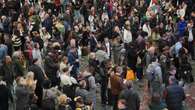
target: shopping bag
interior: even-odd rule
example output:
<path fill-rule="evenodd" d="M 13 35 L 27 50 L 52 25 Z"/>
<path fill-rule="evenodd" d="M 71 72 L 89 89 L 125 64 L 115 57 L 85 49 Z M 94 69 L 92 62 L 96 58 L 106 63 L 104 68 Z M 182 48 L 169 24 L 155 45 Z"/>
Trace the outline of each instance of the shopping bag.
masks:
<path fill-rule="evenodd" d="M 132 69 L 128 69 L 127 72 L 126 76 L 126 80 L 135 80 L 136 78 L 134 71 Z"/>

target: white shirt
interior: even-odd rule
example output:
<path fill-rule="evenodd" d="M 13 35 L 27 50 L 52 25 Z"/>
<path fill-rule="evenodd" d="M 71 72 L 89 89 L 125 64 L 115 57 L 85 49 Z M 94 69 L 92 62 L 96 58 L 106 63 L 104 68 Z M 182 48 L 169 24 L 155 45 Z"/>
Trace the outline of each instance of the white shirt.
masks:
<path fill-rule="evenodd" d="M 131 31 L 124 29 L 124 33 L 123 37 L 124 43 L 128 43 L 132 42 L 132 35 Z"/>
<path fill-rule="evenodd" d="M 188 41 L 191 42 L 193 41 L 193 36 L 192 29 L 189 29 L 189 34 Z"/>
<path fill-rule="evenodd" d="M 42 58 L 41 53 L 39 49 L 33 49 L 32 52 L 33 59 L 38 59 L 39 62 L 42 62 Z"/>
<path fill-rule="evenodd" d="M 106 43 L 105 43 L 107 51 L 108 56 L 110 56 L 110 43 L 108 42 Z"/>
<path fill-rule="evenodd" d="M 143 31 L 148 33 L 148 37 L 151 36 L 151 29 L 149 25 L 144 24 L 142 30 L 143 28 Z"/>
<path fill-rule="evenodd" d="M 61 74 L 60 76 L 61 84 L 62 86 L 67 85 L 72 85 L 71 78 L 71 77 L 65 74 Z"/>

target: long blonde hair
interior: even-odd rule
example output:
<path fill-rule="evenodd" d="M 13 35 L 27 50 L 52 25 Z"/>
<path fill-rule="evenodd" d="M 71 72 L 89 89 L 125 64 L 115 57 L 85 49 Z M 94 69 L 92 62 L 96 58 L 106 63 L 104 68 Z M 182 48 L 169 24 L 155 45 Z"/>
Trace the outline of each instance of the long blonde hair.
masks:
<path fill-rule="evenodd" d="M 34 91 L 36 87 L 37 80 L 34 80 L 34 73 L 32 72 L 28 72 L 26 76 L 26 85 L 30 90 Z"/>

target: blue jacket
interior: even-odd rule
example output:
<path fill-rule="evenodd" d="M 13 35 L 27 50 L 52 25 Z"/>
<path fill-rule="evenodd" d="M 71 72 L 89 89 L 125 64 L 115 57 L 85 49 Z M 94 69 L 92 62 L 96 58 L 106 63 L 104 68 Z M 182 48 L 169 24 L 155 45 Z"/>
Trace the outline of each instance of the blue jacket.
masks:
<path fill-rule="evenodd" d="M 7 54 L 7 50 L 8 50 L 7 46 L 5 45 L 0 44 L 0 64 L 1 64 L 3 59 L 4 59 Z"/>
<path fill-rule="evenodd" d="M 187 25 L 186 21 L 180 21 L 179 23 L 178 21 L 178 26 L 179 36 L 182 37 L 184 36 L 185 30 Z"/>

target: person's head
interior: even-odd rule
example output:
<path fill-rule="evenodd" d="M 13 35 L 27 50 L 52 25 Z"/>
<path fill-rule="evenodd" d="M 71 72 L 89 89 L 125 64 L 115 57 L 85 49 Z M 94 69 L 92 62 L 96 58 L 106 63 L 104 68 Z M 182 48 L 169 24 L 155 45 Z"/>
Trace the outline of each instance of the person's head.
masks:
<path fill-rule="evenodd" d="M 169 74 L 174 75 L 176 74 L 176 67 L 172 65 L 171 65 L 170 69 Z"/>
<path fill-rule="evenodd" d="M 27 73 L 26 78 L 27 79 L 34 79 L 34 73 L 30 71 L 30 72 Z"/>
<path fill-rule="evenodd" d="M 118 32 L 119 33 L 120 32 L 120 28 L 117 26 L 114 27 L 114 32 Z"/>
<path fill-rule="evenodd" d="M 89 55 L 90 60 L 91 59 L 95 59 L 96 57 L 95 53 L 93 52 L 92 51 Z"/>
<path fill-rule="evenodd" d="M 158 62 L 158 59 L 155 55 L 151 60 L 151 62 Z"/>
<path fill-rule="evenodd" d="M 68 15 L 70 15 L 70 10 L 68 9 L 64 12 Z"/>
<path fill-rule="evenodd" d="M 37 43 L 34 43 L 34 47 L 35 49 L 39 49 L 40 48 L 39 43 L 35 42 Z"/>
<path fill-rule="evenodd" d="M 127 108 L 127 103 L 125 99 L 120 99 L 119 98 L 118 103 L 117 105 L 119 110 L 126 110 Z"/>
<path fill-rule="evenodd" d="M 66 64 L 68 63 L 68 59 L 67 56 L 63 56 L 62 61 L 65 65 Z"/>
<path fill-rule="evenodd" d="M 45 33 L 47 32 L 46 27 L 42 27 L 42 32 Z"/>
<path fill-rule="evenodd" d="M 80 96 L 78 96 L 74 98 L 75 103 L 76 101 L 76 106 L 79 107 L 82 105 L 84 105 L 84 101 L 82 97 Z"/>
<path fill-rule="evenodd" d="M 27 86 L 30 90 L 34 91 L 36 87 L 37 80 L 34 80 L 34 73 L 32 72 L 28 72 L 26 76 L 25 75 L 26 84 L 26 88 Z"/>
<path fill-rule="evenodd" d="M 177 79 L 173 76 L 170 76 L 169 79 L 169 85 L 176 84 L 178 83 Z"/>
<path fill-rule="evenodd" d="M 76 40 L 75 39 L 71 39 L 70 42 L 70 47 L 75 48 L 76 46 Z"/>
<path fill-rule="evenodd" d="M 128 30 L 130 30 L 130 21 L 127 20 L 125 23 L 125 28 Z"/>
<path fill-rule="evenodd" d="M 17 85 L 27 86 L 26 85 L 26 79 L 23 77 L 19 77 L 16 79 Z"/>
<path fill-rule="evenodd" d="M 130 80 L 126 80 L 124 83 L 125 87 L 129 89 L 133 87 L 133 82 Z"/>
<path fill-rule="evenodd" d="M 121 75 L 122 71 L 122 68 L 119 66 L 115 66 L 114 69 L 114 73 L 117 75 Z"/>
<path fill-rule="evenodd" d="M 4 59 L 4 64 L 11 64 L 12 62 L 12 58 L 10 56 L 6 56 Z"/>
<path fill-rule="evenodd" d="M 63 73 L 67 74 L 69 70 L 69 67 L 63 67 L 62 70 Z"/>
<path fill-rule="evenodd" d="M 105 65 L 105 67 L 109 69 L 110 67 L 111 69 L 113 65 L 111 60 L 109 59 L 104 61 Z"/>
<path fill-rule="evenodd" d="M 58 99 L 59 105 L 65 105 L 69 102 L 67 102 L 68 97 L 64 94 L 63 94 L 59 96 Z"/>

